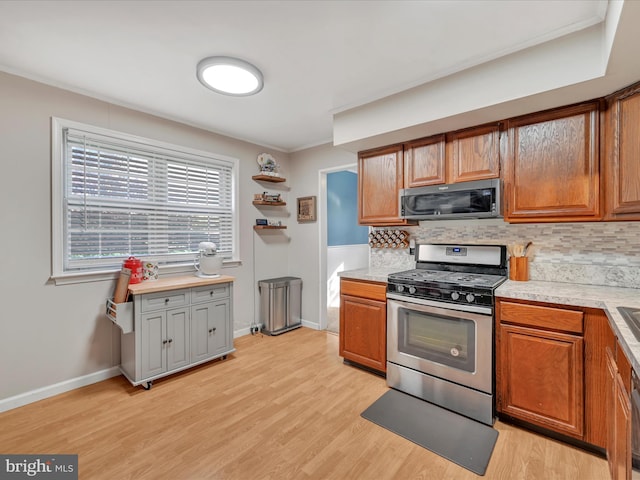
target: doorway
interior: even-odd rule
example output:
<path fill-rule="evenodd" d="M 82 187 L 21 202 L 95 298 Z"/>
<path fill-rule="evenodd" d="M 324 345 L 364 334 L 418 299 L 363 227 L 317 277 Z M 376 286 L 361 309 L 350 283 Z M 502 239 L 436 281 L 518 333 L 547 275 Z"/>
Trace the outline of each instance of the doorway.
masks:
<path fill-rule="evenodd" d="M 339 333 L 339 308 L 340 304 L 339 271 L 367 268 L 369 263 L 368 227 L 357 225 L 357 173 L 356 164 L 325 170 L 320 172 L 320 204 L 324 215 L 318 216 L 321 220 L 320 230 L 321 240 L 321 270 L 321 284 L 323 288 L 321 295 L 321 328 L 333 333 Z"/>

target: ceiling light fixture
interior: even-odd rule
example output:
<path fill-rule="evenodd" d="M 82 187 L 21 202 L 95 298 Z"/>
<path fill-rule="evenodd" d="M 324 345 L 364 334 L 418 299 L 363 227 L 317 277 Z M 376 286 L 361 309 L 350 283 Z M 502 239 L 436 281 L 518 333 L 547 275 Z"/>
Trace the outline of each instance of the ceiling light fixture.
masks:
<path fill-rule="evenodd" d="M 259 69 L 247 62 L 236 58 L 223 56 L 207 57 L 197 64 L 197 76 L 200 82 L 209 89 L 222 94 L 236 96 L 247 96 L 255 94 L 262 90 L 263 86 L 263 76 Z"/>

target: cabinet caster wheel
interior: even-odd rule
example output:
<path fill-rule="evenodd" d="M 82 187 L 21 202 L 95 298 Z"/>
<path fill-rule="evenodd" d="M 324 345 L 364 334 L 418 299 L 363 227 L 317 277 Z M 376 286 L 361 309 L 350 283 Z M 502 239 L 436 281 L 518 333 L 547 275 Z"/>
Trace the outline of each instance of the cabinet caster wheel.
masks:
<path fill-rule="evenodd" d="M 152 381 L 148 381 L 146 385 L 143 385 L 143 389 L 146 390 L 150 390 L 153 384 Z"/>

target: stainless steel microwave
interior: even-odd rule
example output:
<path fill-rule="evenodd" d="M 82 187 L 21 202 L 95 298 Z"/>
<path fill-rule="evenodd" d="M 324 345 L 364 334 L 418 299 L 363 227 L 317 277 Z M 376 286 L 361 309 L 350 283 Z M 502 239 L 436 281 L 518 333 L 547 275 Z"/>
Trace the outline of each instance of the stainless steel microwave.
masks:
<path fill-rule="evenodd" d="M 498 218 L 502 216 L 501 204 L 500 179 L 484 180 L 402 189 L 399 194 L 400 216 L 405 219 L 422 220 L 429 220 L 467 218 Z"/>

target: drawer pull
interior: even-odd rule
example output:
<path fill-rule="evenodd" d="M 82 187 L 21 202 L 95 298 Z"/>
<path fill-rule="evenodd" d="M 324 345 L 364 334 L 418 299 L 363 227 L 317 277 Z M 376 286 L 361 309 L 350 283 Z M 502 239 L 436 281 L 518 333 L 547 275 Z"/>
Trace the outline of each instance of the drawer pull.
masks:
<path fill-rule="evenodd" d="M 170 299 L 169 298 L 165 298 L 165 304 L 169 303 Z"/>

